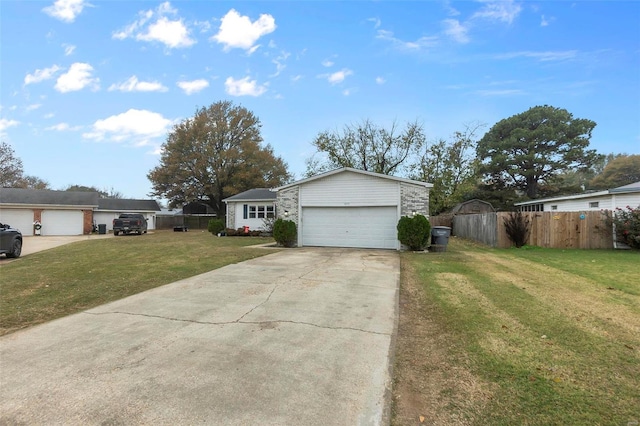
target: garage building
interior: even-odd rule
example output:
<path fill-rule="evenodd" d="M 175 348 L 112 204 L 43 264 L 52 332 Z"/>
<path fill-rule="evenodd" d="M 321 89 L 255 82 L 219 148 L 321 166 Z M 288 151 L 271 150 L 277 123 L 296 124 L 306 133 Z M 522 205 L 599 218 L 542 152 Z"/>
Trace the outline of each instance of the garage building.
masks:
<path fill-rule="evenodd" d="M 415 214 L 421 214 L 428 217 L 429 191 L 433 184 L 349 168 L 341 168 L 277 188 L 277 217 L 294 221 L 298 230 L 298 246 L 314 246 L 400 249 L 401 245 L 397 238 L 397 224 L 400 217 Z"/>

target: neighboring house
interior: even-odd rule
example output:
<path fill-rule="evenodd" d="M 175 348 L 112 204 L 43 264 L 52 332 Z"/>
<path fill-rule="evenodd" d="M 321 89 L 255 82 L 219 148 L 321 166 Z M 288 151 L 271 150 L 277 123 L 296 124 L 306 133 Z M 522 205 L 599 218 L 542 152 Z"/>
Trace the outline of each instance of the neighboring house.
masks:
<path fill-rule="evenodd" d="M 39 190 L 15 188 L 0 188 L 0 222 L 9 224 L 21 230 L 24 236 L 33 235 L 34 222 L 41 222 L 41 235 L 75 235 L 90 234 L 93 224 L 104 223 L 110 226 L 115 215 L 124 212 L 131 212 L 142 213 L 153 219 L 155 212 L 160 210 L 155 200 L 126 200 L 102 199 L 97 192 L 63 191 Z M 155 220 L 149 220 L 150 229 L 155 224 Z"/>
<path fill-rule="evenodd" d="M 247 226 L 252 230 L 263 230 L 265 219 L 274 219 L 276 214 L 276 192 L 265 188 L 258 188 L 249 190 L 227 198 L 223 200 L 226 204 L 226 227 L 232 229 L 237 229 Z"/>
<path fill-rule="evenodd" d="M 612 189 L 574 195 L 533 200 L 514 204 L 520 211 L 547 211 L 570 212 L 589 211 L 612 210 L 619 208 L 625 209 L 628 206 L 635 208 L 640 207 L 640 181 Z"/>
<path fill-rule="evenodd" d="M 397 224 L 400 217 L 418 214 L 429 216 L 429 192 L 433 184 L 349 168 L 341 168 L 276 188 L 277 194 L 277 217 L 294 221 L 298 231 L 297 246 L 317 246 L 398 249 L 402 246 L 397 239 Z"/>
<path fill-rule="evenodd" d="M 33 235 L 34 222 L 38 221 L 42 224 L 41 235 L 80 235 L 91 232 L 93 221 L 93 211 L 98 208 L 99 193 L 93 192 L 65 191 L 38 190 L 14 188 L 1 188 L 0 193 L 0 222 L 9 224 L 21 230 L 24 235 Z"/>
<path fill-rule="evenodd" d="M 147 220 L 147 229 L 152 230 L 156 229 L 156 216 L 161 210 L 158 204 L 155 200 L 119 199 L 100 198 L 98 201 L 98 207 L 93 214 L 93 221 L 97 224 L 106 224 L 106 230 L 113 230 L 113 220 L 123 213 L 142 213 Z"/>

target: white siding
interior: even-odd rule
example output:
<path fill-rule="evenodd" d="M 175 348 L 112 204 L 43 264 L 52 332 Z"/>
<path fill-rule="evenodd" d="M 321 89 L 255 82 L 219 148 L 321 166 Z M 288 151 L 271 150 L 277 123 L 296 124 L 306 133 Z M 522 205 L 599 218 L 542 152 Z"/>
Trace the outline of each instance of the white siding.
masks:
<path fill-rule="evenodd" d="M 264 218 L 244 218 L 244 205 L 253 206 L 274 206 L 275 210 L 275 202 L 254 202 L 248 201 L 246 202 L 237 202 L 229 203 L 228 206 L 229 209 L 234 209 L 235 224 L 233 224 L 232 228 L 235 229 L 241 228 L 248 225 L 250 230 L 264 230 Z"/>
<path fill-rule="evenodd" d="M 555 212 L 553 211 L 564 212 L 611 210 L 617 208 L 624 208 L 629 205 L 634 208 L 640 206 L 640 194 L 613 194 L 609 195 L 603 195 L 595 197 L 588 197 L 564 200 L 549 201 L 544 203 L 544 211 Z M 598 202 L 597 207 L 590 207 L 593 202 Z M 557 206 L 557 209 L 553 210 L 552 206 Z"/>
<path fill-rule="evenodd" d="M 2 208 L 0 211 L 0 223 L 8 224 L 15 228 L 19 229 L 25 236 L 33 235 L 33 227 L 34 217 L 33 210 L 29 209 L 12 209 Z"/>
<path fill-rule="evenodd" d="M 344 172 L 309 182 L 300 186 L 300 201 L 301 207 L 309 207 L 313 206 L 324 207 L 331 206 L 335 207 L 380 206 L 398 206 L 400 199 L 400 186 L 398 182 L 382 178 L 349 172 Z"/>

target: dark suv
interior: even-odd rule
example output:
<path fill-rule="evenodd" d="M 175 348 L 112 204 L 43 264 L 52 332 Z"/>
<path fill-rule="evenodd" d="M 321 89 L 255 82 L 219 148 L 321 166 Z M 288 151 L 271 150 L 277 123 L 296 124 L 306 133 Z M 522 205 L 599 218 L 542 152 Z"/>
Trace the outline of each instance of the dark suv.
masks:
<path fill-rule="evenodd" d="M 21 232 L 17 229 L 13 228 L 9 225 L 0 223 L 0 254 L 4 253 L 8 258 L 17 258 L 20 256 L 22 248 L 22 241 L 23 241 Z"/>

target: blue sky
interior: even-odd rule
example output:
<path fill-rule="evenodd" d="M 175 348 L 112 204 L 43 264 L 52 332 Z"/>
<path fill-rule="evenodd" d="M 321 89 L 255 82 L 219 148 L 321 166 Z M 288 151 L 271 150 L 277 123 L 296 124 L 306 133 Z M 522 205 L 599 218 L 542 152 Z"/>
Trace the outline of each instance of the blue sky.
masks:
<path fill-rule="evenodd" d="M 416 120 L 422 123 L 429 140 L 446 138 L 472 121 L 486 123 L 486 130 L 496 122 L 537 105 L 550 104 L 597 123 L 590 146 L 602 153 L 640 154 L 640 1 L 427 1 L 269 2 L 179 1 L 163 2 L 58 0 L 54 2 L 3 0 L 0 4 L 0 134 L 22 160 L 26 174 L 39 176 L 57 190 L 75 184 L 115 190 L 131 198 L 147 198 L 152 186 L 145 175 L 159 163 L 159 149 L 172 125 L 195 114 L 196 109 L 226 99 L 250 109 L 262 121 L 262 136 L 288 164 L 290 171 L 300 178 L 305 169 L 305 161 L 314 151 L 310 143 L 320 131 L 333 130 L 367 119 L 384 126 Z"/>

